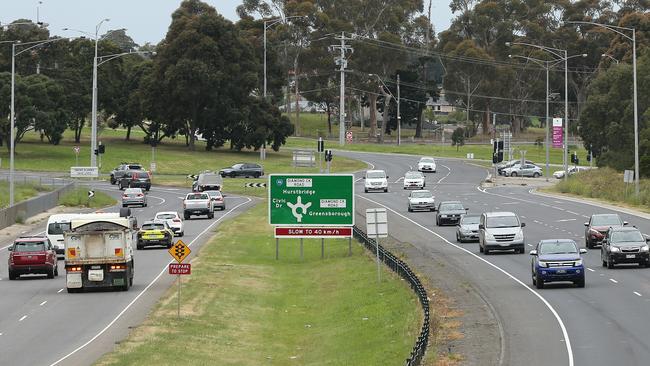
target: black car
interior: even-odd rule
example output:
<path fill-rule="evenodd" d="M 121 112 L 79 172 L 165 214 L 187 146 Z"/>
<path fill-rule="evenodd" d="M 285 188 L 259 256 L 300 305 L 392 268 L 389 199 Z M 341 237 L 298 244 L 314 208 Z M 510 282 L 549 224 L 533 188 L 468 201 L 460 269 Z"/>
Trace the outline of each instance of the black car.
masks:
<path fill-rule="evenodd" d="M 223 185 L 222 178 L 218 174 L 212 173 L 201 173 L 193 183 L 192 186 L 192 192 L 215 191 L 220 191 Z"/>
<path fill-rule="evenodd" d="M 250 163 L 238 163 L 229 168 L 225 168 L 219 171 L 219 174 L 223 177 L 249 177 L 258 178 L 264 175 L 263 167 L 261 165 Z"/>
<path fill-rule="evenodd" d="M 439 226 L 446 224 L 454 225 L 458 224 L 461 218 L 466 212 L 468 209 L 464 207 L 460 201 L 443 201 L 438 204 L 436 215 L 436 225 Z"/>
<path fill-rule="evenodd" d="M 149 191 L 151 187 L 151 178 L 148 172 L 140 170 L 133 171 L 128 171 L 119 179 L 118 183 L 118 187 L 121 191 L 126 188 L 141 188 L 147 191 Z"/>
<path fill-rule="evenodd" d="M 110 182 L 112 185 L 117 184 L 120 179 L 129 171 L 136 170 L 144 170 L 143 165 L 136 163 L 123 163 L 110 172 Z"/>
<path fill-rule="evenodd" d="M 641 266 L 650 267 L 650 253 L 648 243 L 648 238 L 643 235 L 637 228 L 631 227 L 611 227 L 607 232 L 606 238 L 602 241 L 601 254 L 602 266 L 613 269 L 615 264 L 630 263 L 637 263 Z"/>

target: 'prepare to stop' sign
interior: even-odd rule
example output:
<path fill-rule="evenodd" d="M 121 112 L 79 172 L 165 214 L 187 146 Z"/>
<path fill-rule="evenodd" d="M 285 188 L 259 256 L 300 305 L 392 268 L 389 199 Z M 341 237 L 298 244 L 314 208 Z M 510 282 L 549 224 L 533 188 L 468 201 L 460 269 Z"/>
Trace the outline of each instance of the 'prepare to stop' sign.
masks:
<path fill-rule="evenodd" d="M 191 274 L 191 264 L 189 263 L 170 263 L 169 266 L 169 274 L 174 275 L 187 275 Z"/>

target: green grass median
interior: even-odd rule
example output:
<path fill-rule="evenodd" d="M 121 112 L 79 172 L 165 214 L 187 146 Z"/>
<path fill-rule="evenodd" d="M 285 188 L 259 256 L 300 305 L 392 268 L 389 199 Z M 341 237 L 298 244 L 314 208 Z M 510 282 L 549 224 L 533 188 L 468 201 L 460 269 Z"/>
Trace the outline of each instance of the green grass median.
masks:
<path fill-rule="evenodd" d="M 23 201 L 36 196 L 40 193 L 44 192 L 48 192 L 52 190 L 52 187 L 29 182 L 23 183 L 19 183 L 15 182 L 14 189 L 14 199 L 16 203 Z M 6 181 L 0 181 L 0 209 L 8 206 L 10 201 L 9 196 L 9 183 Z"/>
<path fill-rule="evenodd" d="M 117 202 L 114 198 L 100 191 L 94 191 L 95 195 L 91 198 L 88 197 L 89 187 L 78 187 L 62 195 L 59 200 L 59 204 L 68 207 L 76 207 L 99 208 L 110 206 L 116 204 Z"/>
<path fill-rule="evenodd" d="M 181 319 L 176 318 L 176 286 L 171 287 L 144 323 L 136 328 L 115 350 L 98 361 L 99 365 L 402 365 L 418 335 L 422 317 L 418 301 L 405 282 L 383 268 L 382 283 L 377 282 L 376 264 L 360 245 L 353 241 L 353 255 L 348 257 L 348 240 L 326 240 L 325 259 L 320 258 L 320 240 L 304 240 L 304 260 L 300 259 L 298 239 L 280 241 L 280 260 L 275 261 L 275 244 L 271 227 L 266 224 L 266 204 L 260 204 L 246 213 L 221 225 L 216 236 L 204 246 L 193 261 L 192 275 L 184 278 L 181 299 Z"/>

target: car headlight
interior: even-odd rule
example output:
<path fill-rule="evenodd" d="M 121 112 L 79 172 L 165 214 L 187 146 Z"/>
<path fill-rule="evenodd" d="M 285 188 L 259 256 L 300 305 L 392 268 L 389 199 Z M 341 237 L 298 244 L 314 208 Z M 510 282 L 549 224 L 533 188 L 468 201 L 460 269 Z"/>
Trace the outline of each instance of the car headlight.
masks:
<path fill-rule="evenodd" d="M 581 266 L 583 265 L 583 261 L 584 260 L 581 259 L 577 260 L 574 262 L 574 266 L 579 267 L 577 266 Z"/>
<path fill-rule="evenodd" d="M 443 218 L 447 218 L 449 216 L 447 215 L 442 215 L 439 217 Z"/>
<path fill-rule="evenodd" d="M 515 234 L 514 240 L 523 240 L 523 231 L 521 230 L 519 230 L 516 235 Z"/>
<path fill-rule="evenodd" d="M 647 245 L 645 245 L 641 247 L 640 250 L 640 251 L 645 252 L 646 252 L 650 251 L 650 247 Z"/>
<path fill-rule="evenodd" d="M 548 268 L 548 264 L 546 262 L 542 261 L 538 261 L 538 265 L 539 267 Z"/>
<path fill-rule="evenodd" d="M 620 252 L 620 248 L 612 246 L 610 248 L 611 253 L 612 252 Z"/>
<path fill-rule="evenodd" d="M 485 239 L 488 240 L 495 240 L 493 235 L 490 232 L 486 231 L 485 232 Z"/>

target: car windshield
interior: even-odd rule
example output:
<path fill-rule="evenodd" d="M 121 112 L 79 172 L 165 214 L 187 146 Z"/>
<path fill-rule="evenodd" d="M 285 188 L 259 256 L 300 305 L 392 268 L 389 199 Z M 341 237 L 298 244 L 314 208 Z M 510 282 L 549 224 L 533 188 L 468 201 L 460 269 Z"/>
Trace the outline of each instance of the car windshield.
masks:
<path fill-rule="evenodd" d="M 620 231 L 618 232 L 613 232 L 611 235 L 611 243 L 632 242 L 641 242 L 646 241 L 642 235 L 639 231 Z"/>
<path fill-rule="evenodd" d="M 137 173 L 137 178 L 143 179 L 145 178 L 149 178 L 149 177 L 148 173 L 144 172 L 139 172 L 141 173 Z"/>
<path fill-rule="evenodd" d="M 420 163 L 434 163 L 434 159 L 430 158 L 422 158 L 420 161 Z"/>
<path fill-rule="evenodd" d="M 430 198 L 432 197 L 432 193 L 428 191 L 424 191 L 420 192 L 413 192 L 412 194 L 412 198 Z"/>
<path fill-rule="evenodd" d="M 451 211 L 464 210 L 464 208 L 462 204 L 458 203 L 448 203 L 446 204 L 441 204 L 439 210 L 442 211 Z"/>
<path fill-rule="evenodd" d="M 578 251 L 574 242 L 570 241 L 561 241 L 559 242 L 541 243 L 539 247 L 539 254 L 570 254 L 577 253 Z"/>
<path fill-rule="evenodd" d="M 155 218 L 159 219 L 163 219 L 164 220 L 177 218 L 175 214 L 159 214 L 155 216 L 157 217 Z"/>
<path fill-rule="evenodd" d="M 486 227 L 495 228 L 515 227 L 520 226 L 518 218 L 515 216 L 496 216 L 487 218 Z"/>
<path fill-rule="evenodd" d="M 14 252 L 30 252 L 45 251 L 45 242 L 41 241 L 37 241 L 39 242 L 21 242 L 15 243 L 14 250 Z"/>
<path fill-rule="evenodd" d="M 479 224 L 480 218 L 479 216 L 464 216 L 461 220 L 461 224 L 464 225 L 472 225 Z"/>
<path fill-rule="evenodd" d="M 161 230 L 165 229 L 165 228 L 164 224 L 160 223 L 150 223 L 148 224 L 143 224 L 142 227 L 143 230 Z"/>
<path fill-rule="evenodd" d="M 187 201 L 188 200 L 203 200 L 208 199 L 208 196 L 205 194 L 190 194 L 186 196 Z"/>
<path fill-rule="evenodd" d="M 381 171 L 377 172 L 377 171 L 375 172 L 367 172 L 367 178 L 375 179 L 377 178 L 382 179 L 380 178 L 385 178 L 385 172 Z"/>
<path fill-rule="evenodd" d="M 241 164 L 236 164 L 232 166 L 232 169 L 242 169 L 244 164 L 239 163 Z"/>
<path fill-rule="evenodd" d="M 128 169 L 133 170 L 141 170 L 142 168 L 142 166 L 140 165 L 128 165 Z"/>
<path fill-rule="evenodd" d="M 69 231 L 71 227 L 70 228 L 70 223 L 52 223 L 48 225 L 48 229 L 47 233 L 50 235 L 62 235 L 64 231 Z"/>
<path fill-rule="evenodd" d="M 620 219 L 618 215 L 614 214 L 608 214 L 606 215 L 596 215 L 592 216 L 591 226 L 595 226 L 619 225 L 621 225 L 622 224 Z"/>
<path fill-rule="evenodd" d="M 409 172 L 405 174 L 405 179 L 419 179 L 423 178 L 422 174 L 417 172 Z"/>

